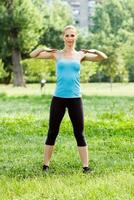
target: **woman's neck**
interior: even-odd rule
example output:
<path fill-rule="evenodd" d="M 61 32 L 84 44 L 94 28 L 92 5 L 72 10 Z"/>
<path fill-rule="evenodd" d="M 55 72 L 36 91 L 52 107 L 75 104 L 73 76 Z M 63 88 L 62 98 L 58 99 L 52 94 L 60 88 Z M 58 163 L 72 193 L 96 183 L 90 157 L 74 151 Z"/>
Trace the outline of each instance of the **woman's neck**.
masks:
<path fill-rule="evenodd" d="M 63 50 L 65 53 L 74 53 L 75 52 L 75 48 L 73 47 L 67 47 L 65 46 Z"/>

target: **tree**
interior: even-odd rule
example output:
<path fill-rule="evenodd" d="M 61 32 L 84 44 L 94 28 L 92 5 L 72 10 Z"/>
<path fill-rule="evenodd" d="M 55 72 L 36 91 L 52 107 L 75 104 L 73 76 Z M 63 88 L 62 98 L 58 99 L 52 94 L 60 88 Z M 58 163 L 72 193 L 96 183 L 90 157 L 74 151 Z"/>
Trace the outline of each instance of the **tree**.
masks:
<path fill-rule="evenodd" d="M 7 75 L 4 69 L 3 70 L 3 65 L 4 65 L 1 59 L 0 60 L 0 82 L 2 82 L 4 76 L 5 77 Z"/>
<path fill-rule="evenodd" d="M 38 10 L 31 1 L 32 0 L 2 0 L 0 3 L 0 24 L 1 28 L 0 33 L 1 40 L 0 49 L 0 55 L 3 61 L 4 60 L 8 57 L 9 57 L 10 61 L 10 69 L 12 70 L 13 74 L 13 82 L 14 86 L 23 86 L 26 84 L 25 83 L 23 75 L 23 69 L 20 63 L 21 57 L 22 52 L 26 53 L 30 51 L 31 47 L 37 45 L 40 34 L 40 33 L 42 26 L 42 16 L 39 12 Z"/>
<path fill-rule="evenodd" d="M 71 24 L 72 24 L 73 21 L 71 8 L 70 7 L 66 2 L 58 0 L 56 0 L 49 4 L 48 7 L 45 8 L 44 17 L 43 33 L 40 39 L 40 43 L 49 47 L 55 48 L 59 48 L 59 49 L 63 47 L 63 30 L 66 25 Z"/>
<path fill-rule="evenodd" d="M 121 50 L 125 61 L 125 65 L 127 70 L 128 70 L 129 80 L 130 82 L 134 82 L 134 55 L 133 57 L 134 53 L 134 45 L 133 47 L 134 41 L 134 34 L 133 32 L 130 36 L 128 41 L 122 46 L 122 50 Z"/>
<path fill-rule="evenodd" d="M 92 34 L 92 48 L 96 48 L 101 50 L 105 52 L 108 56 L 108 60 L 105 61 L 100 63 L 100 68 L 106 75 L 110 77 L 110 82 L 112 83 L 114 79 L 117 75 L 122 77 L 122 78 L 126 79 L 127 73 L 126 74 L 125 64 L 122 53 L 120 50 L 123 43 L 127 41 L 124 40 L 128 40 L 128 36 L 126 39 L 125 35 L 126 36 L 122 30 L 124 30 L 124 26 L 126 31 L 128 27 L 126 23 L 130 16 L 128 14 L 124 8 L 122 3 L 121 1 L 111 0 L 104 0 L 102 4 L 98 4 L 96 8 L 95 14 L 93 18 L 94 25 L 93 26 L 91 30 Z"/>
<path fill-rule="evenodd" d="M 49 59 L 44 61 L 43 59 L 37 59 L 32 58 L 28 59 L 24 59 L 22 62 L 22 64 L 24 69 L 25 75 L 25 79 L 26 77 L 27 82 L 38 82 L 39 84 L 40 80 L 44 79 L 48 82 L 54 82 L 56 80 L 55 73 L 55 64 L 53 60 L 49 60 Z"/>

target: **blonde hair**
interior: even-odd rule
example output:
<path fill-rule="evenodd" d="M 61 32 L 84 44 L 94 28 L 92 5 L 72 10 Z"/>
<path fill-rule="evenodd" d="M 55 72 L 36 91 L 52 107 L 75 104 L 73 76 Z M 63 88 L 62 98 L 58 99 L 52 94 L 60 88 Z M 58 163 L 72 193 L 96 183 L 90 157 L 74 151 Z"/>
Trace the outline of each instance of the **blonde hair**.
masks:
<path fill-rule="evenodd" d="M 67 25 L 69 26 L 64 27 L 64 29 L 63 33 L 66 33 L 64 32 L 68 29 L 74 29 L 76 33 L 77 31 L 76 27 L 72 25 Z"/>

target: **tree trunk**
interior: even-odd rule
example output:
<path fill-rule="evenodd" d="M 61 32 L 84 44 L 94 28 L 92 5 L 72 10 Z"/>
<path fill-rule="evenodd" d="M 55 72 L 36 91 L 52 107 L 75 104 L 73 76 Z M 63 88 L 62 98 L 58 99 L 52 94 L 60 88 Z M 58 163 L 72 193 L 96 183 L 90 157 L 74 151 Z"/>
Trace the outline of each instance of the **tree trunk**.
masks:
<path fill-rule="evenodd" d="M 12 50 L 12 60 L 13 68 L 12 66 L 13 74 L 13 85 L 16 86 L 25 86 L 25 83 L 23 75 L 23 69 L 21 63 L 20 65 L 21 56 L 20 51 L 14 48 Z"/>
<path fill-rule="evenodd" d="M 18 41 L 19 29 L 15 24 L 12 26 L 10 26 L 10 31 L 9 33 L 11 42 L 12 50 L 12 63 L 13 79 L 13 85 L 16 86 L 25 86 L 25 83 L 23 75 L 23 69 L 20 63 L 21 59 L 21 55 Z M 9 17 L 10 17 L 10 15 L 12 20 L 13 12 L 14 6 L 13 8 L 14 1 L 12 0 L 6 2 L 6 6 Z"/>

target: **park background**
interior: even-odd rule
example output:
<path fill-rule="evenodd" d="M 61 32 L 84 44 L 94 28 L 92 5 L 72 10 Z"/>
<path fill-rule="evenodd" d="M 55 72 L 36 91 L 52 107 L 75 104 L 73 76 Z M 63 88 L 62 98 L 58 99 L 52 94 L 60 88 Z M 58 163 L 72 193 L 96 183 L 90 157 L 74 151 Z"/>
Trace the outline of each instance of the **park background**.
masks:
<path fill-rule="evenodd" d="M 67 1 L 57 0 L 50 1 L 38 0 L 1 0 L 0 3 L 0 200 L 21 199 L 19 200 L 35 199 L 60 199 L 113 200 L 132 200 L 134 197 L 134 144 L 134 82 L 134 6 L 134 0 L 104 0 L 96 1 L 92 18 L 92 23 L 87 27 L 80 27 L 76 24 L 78 31 L 78 40 L 76 46 L 77 51 L 84 48 L 91 49 L 97 49 L 106 53 L 109 59 L 98 63 L 94 62 L 83 62 L 81 68 L 81 85 L 85 118 L 85 133 L 88 144 L 90 163 L 93 172 L 88 175 L 82 174 L 80 161 L 73 133 L 72 126 L 67 113 L 65 115 L 61 126 L 54 153 L 51 162 L 50 173 L 46 176 L 42 171 L 43 153 L 44 139 L 47 134 L 50 102 L 54 91 L 56 78 L 55 73 L 55 62 L 48 60 L 29 58 L 29 53 L 34 49 L 40 47 L 63 49 L 62 31 L 64 27 L 69 24 L 74 24 L 73 14 L 70 6 Z M 40 79 L 45 79 L 46 83 L 43 89 L 40 88 Z"/>

